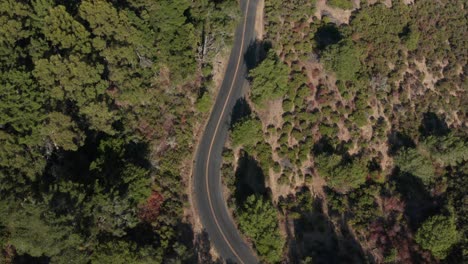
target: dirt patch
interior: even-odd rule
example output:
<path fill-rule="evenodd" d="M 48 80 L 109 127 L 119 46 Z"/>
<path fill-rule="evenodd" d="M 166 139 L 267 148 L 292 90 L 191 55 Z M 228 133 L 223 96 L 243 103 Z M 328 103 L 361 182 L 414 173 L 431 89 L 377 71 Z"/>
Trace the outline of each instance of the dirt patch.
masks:
<path fill-rule="evenodd" d="M 373 131 L 372 124 L 368 124 L 362 127 L 361 128 L 361 137 L 366 140 L 369 141 L 371 140 L 373 133 Z"/>
<path fill-rule="evenodd" d="M 229 51 L 226 49 L 221 52 L 217 54 L 216 55 L 213 60 L 213 73 L 212 71 L 213 77 L 212 76 L 213 82 L 213 84 L 211 93 L 213 94 L 213 98 L 215 98 L 223 80 L 226 70 L 227 65 L 229 58 Z"/>
<path fill-rule="evenodd" d="M 275 126 L 276 127 L 281 127 L 282 125 L 282 115 L 284 111 L 283 112 L 282 103 L 282 99 L 276 99 L 278 100 L 273 100 L 269 102 L 267 107 L 263 109 L 255 109 L 255 112 L 257 112 L 264 125 L 267 126 L 271 124 Z M 266 130 L 266 127 L 263 129 Z"/>
<path fill-rule="evenodd" d="M 316 11 L 315 16 L 319 18 L 320 20 L 324 16 L 328 16 L 332 21 L 339 25 L 342 24 L 348 24 L 353 10 L 345 10 L 331 7 L 326 4 L 326 0 L 318 0 L 316 3 Z"/>
<path fill-rule="evenodd" d="M 255 30 L 257 37 L 258 40 L 262 40 L 263 39 L 264 29 L 264 19 L 263 21 L 264 15 L 264 0 L 259 0 L 257 6 L 255 24 Z"/>
<path fill-rule="evenodd" d="M 326 197 L 324 190 L 324 188 L 326 185 L 326 181 L 322 178 L 316 175 L 314 175 L 312 179 L 311 190 L 314 196 L 324 198 Z M 325 206 L 324 209 L 327 209 Z"/>
<path fill-rule="evenodd" d="M 343 121 L 344 120 L 340 120 L 337 124 L 339 130 L 338 137 L 340 141 L 344 141 L 346 142 L 351 139 L 351 135 L 349 131 L 346 127 Z"/>
<path fill-rule="evenodd" d="M 418 70 L 424 74 L 424 78 L 422 81 L 423 85 L 427 88 L 433 91 L 435 91 L 434 87 L 435 83 L 440 79 L 437 78 L 431 73 L 430 72 L 426 65 L 425 60 L 421 61 L 414 60 L 414 64 L 415 64 Z"/>
<path fill-rule="evenodd" d="M 392 0 L 385 0 L 381 2 L 387 7 L 390 8 L 392 7 Z"/>
<path fill-rule="evenodd" d="M 270 174 L 270 182 L 271 186 L 270 186 L 272 197 L 271 197 L 275 204 L 276 202 L 277 204 L 279 197 L 283 196 L 285 197 L 286 196 L 290 193 L 292 193 L 293 188 L 289 185 L 278 184 L 278 180 L 279 176 L 278 174 L 274 175 L 275 174 Z M 272 173 L 272 171 L 269 172 Z"/>

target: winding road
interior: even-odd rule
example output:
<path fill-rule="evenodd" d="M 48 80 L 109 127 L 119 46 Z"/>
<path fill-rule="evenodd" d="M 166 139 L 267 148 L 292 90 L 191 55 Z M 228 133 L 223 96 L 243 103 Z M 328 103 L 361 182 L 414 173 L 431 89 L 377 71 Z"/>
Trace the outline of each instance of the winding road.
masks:
<path fill-rule="evenodd" d="M 222 160 L 222 150 L 228 134 L 230 116 L 235 103 L 243 94 L 243 87 L 246 81 L 247 68 L 244 59 L 247 49 L 255 40 L 255 18 L 258 0 L 240 0 L 243 16 L 239 25 L 236 30 L 234 42 L 224 78 L 203 135 L 197 149 L 194 170 L 193 181 L 195 207 L 198 212 L 202 224 L 209 237 L 210 241 L 222 259 L 228 263 L 238 263 L 253 264 L 259 262 L 254 252 L 241 236 L 228 212 L 227 205 L 223 195 L 223 188 L 221 182 L 220 168 Z"/>

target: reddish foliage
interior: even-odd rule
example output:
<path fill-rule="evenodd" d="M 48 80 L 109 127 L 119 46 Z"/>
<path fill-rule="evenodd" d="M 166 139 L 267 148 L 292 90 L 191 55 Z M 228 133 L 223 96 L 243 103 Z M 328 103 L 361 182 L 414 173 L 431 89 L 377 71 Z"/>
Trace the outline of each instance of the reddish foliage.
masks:
<path fill-rule="evenodd" d="M 164 200 L 162 195 L 159 193 L 155 191 L 153 191 L 149 198 L 148 198 L 146 203 L 139 206 L 138 215 L 139 219 L 143 220 L 142 221 L 150 223 L 155 221 L 159 215 L 161 206 Z"/>
<path fill-rule="evenodd" d="M 137 128 L 140 132 L 146 139 L 151 140 L 156 133 L 156 130 L 145 120 L 141 120 L 139 123 Z"/>
<path fill-rule="evenodd" d="M 383 199 L 382 203 L 383 205 L 383 209 L 385 212 L 389 212 L 393 211 L 398 212 L 404 212 L 405 207 L 405 203 L 397 197 L 393 196 L 389 197 L 387 197 Z"/>
<path fill-rule="evenodd" d="M 166 118 L 163 124 L 163 129 L 169 133 L 173 130 L 174 122 L 172 118 L 168 117 L 169 118 Z"/>
<path fill-rule="evenodd" d="M 312 76 L 313 78 L 317 78 L 320 74 L 320 70 L 318 68 L 314 68 L 312 71 Z"/>
<path fill-rule="evenodd" d="M 383 256 L 392 249 L 396 249 L 398 263 L 433 263 L 434 261 L 427 252 L 423 252 L 414 242 L 412 233 L 409 229 L 404 221 L 395 221 L 391 219 L 387 219 L 385 220 L 381 219 L 370 224 L 369 226 L 367 240 L 374 249 L 374 255 L 376 258 L 378 264 L 383 260 Z M 400 200 L 396 198 L 395 199 L 389 198 L 389 208 L 394 208 L 388 210 L 398 211 L 401 206 L 402 202 L 396 202 Z"/>
<path fill-rule="evenodd" d="M 119 95 L 119 90 L 117 86 L 112 85 L 110 86 L 106 89 L 106 93 L 113 98 L 117 97 L 118 93 Z"/>
<path fill-rule="evenodd" d="M 0 250 L 2 252 L 0 252 L 3 256 L 3 260 L 4 260 L 6 264 L 9 263 L 13 263 L 13 261 L 15 257 L 17 254 L 15 247 L 12 245 L 8 244 L 2 249 L 1 247 Z"/>

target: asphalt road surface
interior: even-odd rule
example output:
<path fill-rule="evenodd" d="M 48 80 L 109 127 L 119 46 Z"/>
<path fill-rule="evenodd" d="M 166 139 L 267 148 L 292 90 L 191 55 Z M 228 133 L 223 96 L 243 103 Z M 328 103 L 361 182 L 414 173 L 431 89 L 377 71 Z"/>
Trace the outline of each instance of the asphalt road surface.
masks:
<path fill-rule="evenodd" d="M 220 170 L 222 159 L 222 150 L 228 134 L 229 124 L 232 110 L 236 102 L 242 95 L 247 73 L 247 68 L 244 57 L 248 48 L 255 40 L 255 16 L 258 0 L 241 0 L 242 17 L 235 33 L 234 44 L 230 56 L 225 75 L 208 122 L 201 140 L 196 154 L 193 180 L 194 198 L 203 228 L 207 232 L 210 241 L 222 259 L 228 263 L 241 263 L 250 264 L 259 262 L 254 252 L 242 238 L 227 210 L 227 204 L 223 197 Z"/>

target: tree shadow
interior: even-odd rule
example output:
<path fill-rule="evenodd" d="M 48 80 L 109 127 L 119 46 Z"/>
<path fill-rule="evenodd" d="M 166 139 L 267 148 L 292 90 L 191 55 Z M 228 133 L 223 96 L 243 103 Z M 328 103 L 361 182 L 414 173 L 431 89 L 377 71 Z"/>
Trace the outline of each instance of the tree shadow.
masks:
<path fill-rule="evenodd" d="M 195 235 L 194 242 L 194 256 L 190 260 L 186 262 L 187 264 L 196 263 L 211 264 L 236 263 L 236 262 L 229 260 L 224 260 L 220 258 L 213 260 L 212 256 L 210 252 L 211 246 L 208 233 L 204 230 L 200 233 Z"/>
<path fill-rule="evenodd" d="M 413 140 L 408 136 L 400 132 L 396 131 L 392 131 L 388 134 L 387 138 L 387 142 L 389 147 L 388 154 L 394 156 L 400 149 L 405 148 L 414 148 L 415 144 Z"/>
<path fill-rule="evenodd" d="M 319 50 L 323 50 L 327 47 L 334 44 L 338 43 L 343 37 L 338 29 L 335 24 L 329 23 L 321 26 L 320 26 L 315 34 L 314 39 L 317 44 L 318 51 Z"/>
<path fill-rule="evenodd" d="M 250 106 L 244 97 L 242 97 L 237 100 L 234 106 L 231 114 L 230 129 L 231 129 L 241 120 L 246 117 L 250 116 L 252 112 Z"/>
<path fill-rule="evenodd" d="M 406 204 L 404 212 L 408 219 L 409 226 L 414 230 L 429 216 L 439 211 L 440 207 L 438 201 L 431 196 L 421 179 L 413 175 L 406 173 L 397 172 L 390 178 L 395 182 L 398 193 L 401 193 Z"/>
<path fill-rule="evenodd" d="M 247 197 L 254 194 L 263 195 L 267 195 L 267 190 L 265 184 L 265 177 L 262 169 L 257 161 L 247 153 L 243 150 L 239 159 L 237 169 L 235 174 L 235 178 L 236 190 L 234 195 L 236 202 L 238 206 L 242 205 L 245 201 Z"/>
<path fill-rule="evenodd" d="M 33 257 L 27 254 L 23 254 L 25 255 L 16 255 L 13 260 L 12 263 L 19 264 L 49 264 L 50 262 L 50 258 L 48 257 L 43 256 L 39 257 Z"/>
<path fill-rule="evenodd" d="M 329 155 L 336 154 L 340 155 L 344 157 L 344 159 L 349 159 L 351 158 L 348 152 L 349 149 L 348 142 L 342 141 L 333 142 L 328 136 L 323 136 L 313 145 L 312 150 L 313 154 L 316 156 L 323 154 Z M 357 156 L 359 154 L 357 154 L 353 156 Z"/>
<path fill-rule="evenodd" d="M 138 244 L 139 245 L 150 245 L 154 243 L 154 241 L 157 241 L 158 237 L 150 223 L 141 222 L 138 225 L 131 229 L 127 231 L 127 239 L 131 240 Z"/>
<path fill-rule="evenodd" d="M 431 112 L 428 112 L 423 114 L 423 118 L 420 126 L 419 129 L 420 134 L 425 137 L 433 135 L 436 136 L 443 136 L 448 134 L 449 133 L 449 129 L 446 123 L 442 118 L 438 117 L 435 113 Z"/>
<path fill-rule="evenodd" d="M 254 42 L 250 43 L 244 55 L 244 60 L 248 70 L 250 70 L 254 68 L 259 64 L 265 59 L 268 52 L 271 48 L 272 46 L 271 42 L 267 41 L 265 41 L 255 40 Z"/>
<path fill-rule="evenodd" d="M 214 263 L 211 257 L 210 250 L 211 247 L 210 244 L 208 233 L 204 230 L 199 234 L 195 235 L 194 246 L 195 257 L 192 259 L 193 263 Z"/>
<path fill-rule="evenodd" d="M 329 138 L 325 136 L 326 137 L 321 137 L 314 145 L 312 149 L 313 152 L 315 156 L 317 156 L 321 154 L 331 154 L 334 152 L 334 148 L 332 144 L 331 143 Z"/>
<path fill-rule="evenodd" d="M 303 206 L 299 205 L 296 211 L 300 214 L 293 222 L 294 232 L 294 236 L 291 240 L 289 251 L 291 262 L 298 263 L 302 260 L 308 257 L 312 258 L 314 263 L 364 263 L 364 254 L 360 245 L 350 233 L 346 226 L 342 225 L 338 233 L 335 228 L 330 218 L 323 213 L 323 201 L 319 198 L 315 198 L 312 203 L 312 210 L 302 210 Z M 311 192 L 302 188 L 294 195 L 296 196 L 302 192 Z"/>

